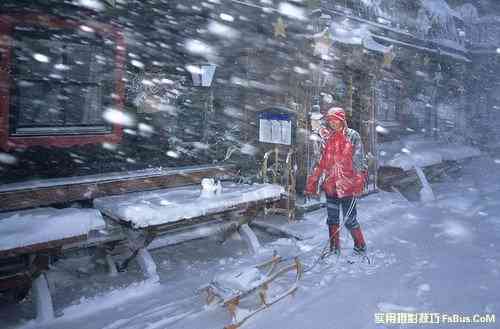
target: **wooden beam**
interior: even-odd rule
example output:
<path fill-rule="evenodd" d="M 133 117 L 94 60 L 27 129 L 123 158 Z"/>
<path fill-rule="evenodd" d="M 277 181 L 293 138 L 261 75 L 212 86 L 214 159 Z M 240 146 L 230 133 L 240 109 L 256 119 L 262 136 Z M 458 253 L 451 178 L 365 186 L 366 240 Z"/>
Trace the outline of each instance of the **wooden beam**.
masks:
<path fill-rule="evenodd" d="M 28 272 L 30 271 L 24 271 L 26 272 L 21 272 L 13 274 L 8 276 L 4 276 L 0 277 L 0 291 L 4 291 L 18 287 L 26 285 L 31 286 L 32 276 L 31 278 L 31 273 Z"/>
<path fill-rule="evenodd" d="M 33 244 L 28 246 L 19 247 L 5 250 L 0 250 L 0 258 L 4 258 L 13 257 L 21 255 L 53 251 L 59 249 L 64 245 L 79 242 L 84 240 L 88 237 L 85 235 L 78 236 L 62 239 L 40 243 Z"/>
<path fill-rule="evenodd" d="M 0 194 L 0 211 L 14 210 L 42 206 L 47 206 L 52 204 L 63 203 L 86 200 L 91 200 L 98 197 L 141 191 L 183 186 L 193 184 L 199 184 L 204 177 L 213 177 L 234 176 L 235 166 L 231 165 L 223 166 L 208 166 L 183 170 L 175 170 L 141 176 L 137 176 L 131 175 L 114 179 L 107 180 L 100 178 L 87 178 L 84 176 L 76 182 L 60 183 L 51 185 L 49 180 L 41 187 L 26 185 L 26 188 L 19 188 L 18 184 L 13 184 L 12 190 L 3 188 Z"/>

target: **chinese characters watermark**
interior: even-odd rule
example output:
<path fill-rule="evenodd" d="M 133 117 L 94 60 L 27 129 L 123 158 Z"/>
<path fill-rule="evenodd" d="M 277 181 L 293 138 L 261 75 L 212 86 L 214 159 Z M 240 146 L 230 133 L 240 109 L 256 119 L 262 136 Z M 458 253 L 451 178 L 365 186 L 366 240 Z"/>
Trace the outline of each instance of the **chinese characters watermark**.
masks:
<path fill-rule="evenodd" d="M 462 314 L 439 313 L 433 312 L 381 312 L 374 314 L 374 320 L 376 324 L 400 325 L 401 324 L 476 324 L 491 324 L 496 323 L 496 314 L 468 314 L 470 315 Z"/>

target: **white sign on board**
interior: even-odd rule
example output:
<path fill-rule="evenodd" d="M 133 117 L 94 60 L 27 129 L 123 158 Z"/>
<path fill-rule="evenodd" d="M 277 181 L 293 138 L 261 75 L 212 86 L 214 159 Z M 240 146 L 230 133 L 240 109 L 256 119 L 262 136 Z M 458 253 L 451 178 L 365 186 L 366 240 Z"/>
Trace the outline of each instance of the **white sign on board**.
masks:
<path fill-rule="evenodd" d="M 259 120 L 259 142 L 278 144 L 291 145 L 292 141 L 292 123 L 288 115 L 284 114 L 280 114 L 262 113 Z"/>

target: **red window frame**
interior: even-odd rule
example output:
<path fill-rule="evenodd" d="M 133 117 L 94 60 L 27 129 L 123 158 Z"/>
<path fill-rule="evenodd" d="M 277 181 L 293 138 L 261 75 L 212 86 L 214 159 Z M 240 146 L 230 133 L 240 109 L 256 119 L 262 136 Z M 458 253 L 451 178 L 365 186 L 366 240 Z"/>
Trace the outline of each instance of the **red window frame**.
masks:
<path fill-rule="evenodd" d="M 121 141 L 123 134 L 123 126 L 113 123 L 111 133 L 99 134 L 82 134 L 41 136 L 10 136 L 9 113 L 11 109 L 10 98 L 11 77 L 10 73 L 13 42 L 11 37 L 15 27 L 18 24 L 55 28 L 77 29 L 82 25 L 90 26 L 98 35 L 115 40 L 116 45 L 115 54 L 115 65 L 114 108 L 124 110 L 125 87 L 123 82 L 126 53 L 124 38 L 119 29 L 113 26 L 93 21 L 86 21 L 82 22 L 45 15 L 29 14 L 17 14 L 13 15 L 0 15 L 0 49 L 1 53 L 0 62 L 0 149 L 7 151 L 18 148 L 26 148 L 33 146 L 66 147 L 89 144 L 95 144 L 107 142 L 116 144 Z"/>

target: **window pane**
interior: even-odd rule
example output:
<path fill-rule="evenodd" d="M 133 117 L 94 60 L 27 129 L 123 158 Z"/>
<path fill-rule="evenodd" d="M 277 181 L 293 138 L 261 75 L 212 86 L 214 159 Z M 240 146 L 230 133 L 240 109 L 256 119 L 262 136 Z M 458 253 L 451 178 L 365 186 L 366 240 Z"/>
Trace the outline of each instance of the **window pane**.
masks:
<path fill-rule="evenodd" d="M 61 93 L 61 85 L 51 85 L 46 82 L 37 82 L 21 81 L 16 84 L 18 105 L 18 110 L 17 127 L 48 126 L 60 126 L 64 124 L 63 102 L 65 97 Z"/>

